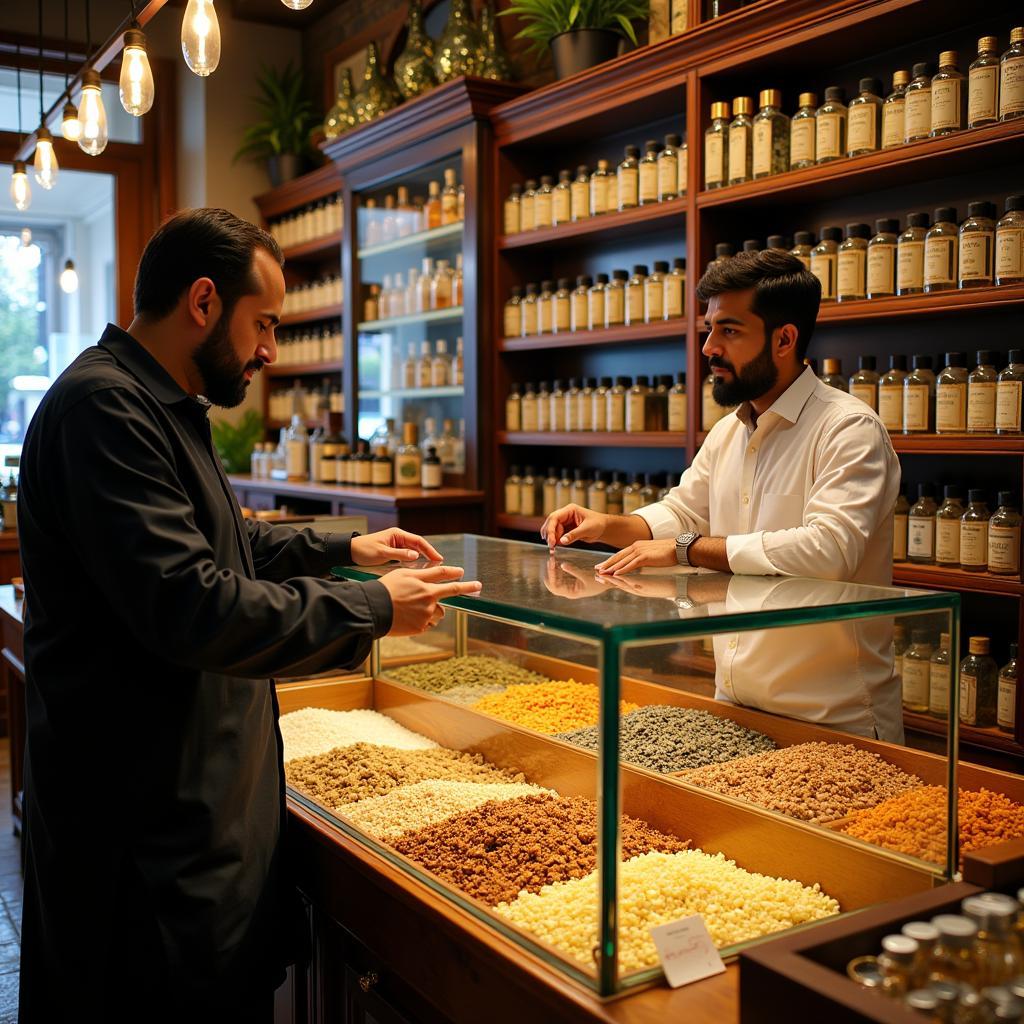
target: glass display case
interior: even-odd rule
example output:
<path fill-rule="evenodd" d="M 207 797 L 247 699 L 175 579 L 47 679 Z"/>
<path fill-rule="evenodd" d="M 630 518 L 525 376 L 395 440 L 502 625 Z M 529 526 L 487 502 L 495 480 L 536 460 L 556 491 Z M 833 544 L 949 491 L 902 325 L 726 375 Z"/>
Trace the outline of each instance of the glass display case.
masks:
<path fill-rule="evenodd" d="M 700 913 L 724 957 L 770 934 L 929 888 L 957 870 L 957 742 L 959 595 L 784 577 L 743 577 L 682 570 L 647 570 L 615 581 L 596 575 L 597 553 L 450 534 L 432 540 L 444 559 L 484 585 L 479 596 L 447 599 L 443 622 L 422 637 L 380 640 L 372 650 L 369 678 L 280 690 L 289 798 L 370 848 L 564 974 L 604 995 L 653 980 L 660 970 L 649 928 Z M 900 714 L 905 636 L 917 647 L 910 660 L 933 665 L 927 646 L 944 649 L 950 666 L 943 752 L 929 753 L 904 746 Z M 391 569 L 335 569 L 338 577 L 363 582 Z M 993 771 L 983 783 L 997 791 L 1012 778 Z"/>

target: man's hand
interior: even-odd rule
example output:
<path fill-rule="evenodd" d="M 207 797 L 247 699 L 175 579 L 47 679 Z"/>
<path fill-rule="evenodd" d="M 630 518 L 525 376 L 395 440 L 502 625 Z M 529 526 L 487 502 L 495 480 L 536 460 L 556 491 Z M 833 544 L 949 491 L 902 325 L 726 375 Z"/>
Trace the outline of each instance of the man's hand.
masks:
<path fill-rule="evenodd" d="M 566 545 L 579 541 L 588 542 L 596 542 L 600 540 L 605 531 L 609 517 L 574 504 L 570 504 L 556 510 L 547 517 L 540 531 L 541 537 L 546 540 L 550 549 L 554 549 L 559 543 Z"/>
<path fill-rule="evenodd" d="M 596 570 L 603 575 L 622 575 L 633 572 L 645 566 L 658 567 L 667 567 L 677 565 L 675 538 L 637 541 L 627 546 L 596 566 Z"/>
<path fill-rule="evenodd" d="M 351 542 L 351 553 L 354 564 L 364 566 L 375 566 L 391 561 L 411 562 L 423 557 L 435 562 L 443 561 L 442 557 L 424 538 L 397 528 L 390 529 L 353 538 Z"/>
<path fill-rule="evenodd" d="M 544 581 L 546 587 L 552 594 L 569 599 L 579 599 L 588 598 L 604 592 L 607 588 L 603 581 L 596 577 L 592 568 L 582 569 L 565 562 L 559 562 L 557 558 L 550 557 L 546 566 Z"/>
<path fill-rule="evenodd" d="M 445 610 L 439 603 L 443 598 L 478 594 L 483 586 L 478 582 L 459 582 L 465 570 L 452 566 L 436 566 L 425 569 L 397 569 L 381 577 L 380 581 L 390 595 L 393 609 L 393 621 L 389 636 L 408 636 L 418 634 L 439 623 L 444 618 Z"/>
<path fill-rule="evenodd" d="M 680 596 L 676 576 L 650 576 L 628 579 L 622 576 L 607 575 L 597 577 L 605 587 L 612 586 L 639 597 L 655 599 L 674 600 Z"/>

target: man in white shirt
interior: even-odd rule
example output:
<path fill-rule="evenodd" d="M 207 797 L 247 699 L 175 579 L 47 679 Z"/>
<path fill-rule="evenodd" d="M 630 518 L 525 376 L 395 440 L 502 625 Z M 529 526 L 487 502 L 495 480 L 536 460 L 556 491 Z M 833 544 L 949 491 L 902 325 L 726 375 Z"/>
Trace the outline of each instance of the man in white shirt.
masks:
<path fill-rule="evenodd" d="M 598 514 L 575 505 L 564 506 L 548 516 L 540 532 L 552 548 L 578 541 L 605 543 L 621 549 L 598 566 L 599 573 L 618 577 L 646 566 L 686 565 L 740 574 L 797 576 L 879 585 L 892 583 L 892 512 L 900 484 L 900 465 L 879 417 L 861 400 L 822 384 L 803 363 L 820 304 L 820 284 L 793 255 L 774 249 L 712 263 L 698 285 L 697 297 L 708 304 L 705 322 L 711 331 L 703 347 L 715 379 L 713 396 L 720 405 L 739 407 L 716 424 L 677 486 L 662 500 L 625 517 Z M 893 674 L 890 620 L 878 619 L 716 637 L 716 697 L 899 743 L 903 738 L 899 678 Z"/>

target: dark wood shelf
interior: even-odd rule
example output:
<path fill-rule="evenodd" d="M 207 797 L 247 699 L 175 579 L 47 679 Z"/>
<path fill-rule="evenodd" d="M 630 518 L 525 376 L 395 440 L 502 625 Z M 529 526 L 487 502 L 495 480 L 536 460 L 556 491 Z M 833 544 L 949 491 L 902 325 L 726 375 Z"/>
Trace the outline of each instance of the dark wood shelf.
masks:
<path fill-rule="evenodd" d="M 1024 303 L 1024 285 L 1005 285 L 989 287 L 962 289 L 881 299 L 823 303 L 818 314 L 818 323 L 870 321 L 877 318 L 924 317 L 940 315 L 976 313 L 980 311 L 1010 307 Z"/>
<path fill-rule="evenodd" d="M 1019 757 L 1024 758 L 1024 746 L 1016 742 L 1012 734 L 1004 732 L 995 727 L 981 728 L 959 723 L 959 738 L 961 743 L 997 751 Z M 909 731 L 915 731 L 943 737 L 948 733 L 945 721 L 927 715 L 904 710 L 903 715 L 905 728 Z"/>
<path fill-rule="evenodd" d="M 904 562 L 894 564 L 893 585 L 956 591 L 1004 595 L 1018 598 L 1024 595 L 1024 585 L 1019 577 L 1006 577 L 983 573 L 973 573 L 950 567 Z"/>
<path fill-rule="evenodd" d="M 336 254 L 340 265 L 341 232 L 339 231 L 327 236 L 316 238 L 300 244 L 284 248 L 283 252 L 286 262 L 316 262 Z"/>
<path fill-rule="evenodd" d="M 342 369 L 342 360 L 328 360 L 324 361 L 283 365 L 270 365 L 265 367 L 262 372 L 270 378 L 276 378 L 320 374 L 340 373 Z"/>
<path fill-rule="evenodd" d="M 592 347 L 674 339 L 685 339 L 687 334 L 685 316 L 672 319 L 632 325 L 571 332 L 549 333 L 520 337 L 508 337 L 498 340 L 498 350 L 508 352 L 577 347 Z"/>
<path fill-rule="evenodd" d="M 338 303 L 305 311 L 287 314 L 281 317 L 279 326 L 285 327 L 327 319 L 340 318 L 342 314 L 342 304 Z"/>
<path fill-rule="evenodd" d="M 1024 435 L 943 434 L 903 434 L 889 433 L 895 452 L 902 454 L 973 455 L 1024 455 Z"/>
<path fill-rule="evenodd" d="M 549 432 L 520 432 L 499 431 L 497 435 L 498 444 L 508 446 L 602 447 L 637 448 L 685 448 L 688 436 L 683 432 L 619 432 L 597 431 Z"/>
<path fill-rule="evenodd" d="M 446 486 L 439 489 L 424 489 L 417 486 L 402 486 L 380 487 L 257 479 L 245 474 L 228 474 L 229 482 L 234 486 L 286 496 L 316 498 L 332 498 L 347 499 L 354 502 L 364 502 L 404 506 L 481 504 L 485 498 L 482 491 Z"/>

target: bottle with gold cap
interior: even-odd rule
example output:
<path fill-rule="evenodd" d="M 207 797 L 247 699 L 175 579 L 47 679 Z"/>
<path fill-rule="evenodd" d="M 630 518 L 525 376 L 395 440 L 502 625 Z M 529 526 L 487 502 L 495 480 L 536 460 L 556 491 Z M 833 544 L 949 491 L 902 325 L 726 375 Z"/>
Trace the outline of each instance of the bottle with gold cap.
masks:
<path fill-rule="evenodd" d="M 956 51 L 943 51 L 940 55 L 938 72 L 933 76 L 931 86 L 931 120 L 930 137 L 936 137 L 953 133 L 962 130 L 964 125 L 964 77 L 958 68 L 958 55 Z"/>
<path fill-rule="evenodd" d="M 422 454 L 418 441 L 418 427 L 416 423 L 407 422 L 403 423 L 403 443 L 397 450 L 395 456 L 395 483 L 400 486 L 419 486 L 421 482 Z"/>
<path fill-rule="evenodd" d="M 848 386 L 847 381 L 842 372 L 842 360 L 835 358 L 825 358 L 823 361 L 823 372 L 820 379 L 823 384 L 844 392 L 848 392 Z"/>
<path fill-rule="evenodd" d="M 959 715 L 961 723 L 982 728 L 996 725 L 998 690 L 998 666 L 990 654 L 990 637 L 972 636 L 969 640 L 969 655 L 960 664 L 960 700 Z"/>
<path fill-rule="evenodd" d="M 781 90 L 767 88 L 759 93 L 760 109 L 753 119 L 753 177 L 757 179 L 784 172 L 789 169 L 790 120 L 781 110 L 782 97 Z"/>
<path fill-rule="evenodd" d="M 729 152 L 727 143 L 729 128 L 729 104 L 722 102 L 716 102 L 711 104 L 711 123 L 705 132 L 704 141 L 704 187 L 709 190 L 725 186 L 728 181 L 728 168 Z"/>
<path fill-rule="evenodd" d="M 1024 27 L 1017 26 L 1010 30 L 1010 46 L 1002 55 L 1000 65 L 999 105 L 999 116 L 1001 121 L 1024 117 Z"/>
<path fill-rule="evenodd" d="M 816 121 L 817 95 L 809 92 L 799 94 L 799 108 L 790 121 L 790 160 L 789 165 L 791 169 L 799 169 L 813 166 L 816 161 Z"/>
<path fill-rule="evenodd" d="M 849 104 L 848 113 L 847 156 L 852 157 L 877 150 L 879 146 L 881 121 L 881 113 L 883 102 L 881 96 L 882 84 L 877 78 L 862 78 L 859 83 L 859 93 Z"/>
<path fill-rule="evenodd" d="M 968 84 L 967 122 L 969 128 L 978 127 L 999 121 L 999 108 L 998 97 L 1000 62 L 997 36 L 985 36 L 978 39 L 978 57 L 969 65 Z"/>
<path fill-rule="evenodd" d="M 825 89 L 825 101 L 816 113 L 816 163 L 820 164 L 844 157 L 846 153 L 847 115 L 847 107 L 845 103 L 845 93 L 842 87 L 830 86 Z"/>
<path fill-rule="evenodd" d="M 735 97 L 732 106 L 733 119 L 729 125 L 729 137 L 728 185 L 732 185 L 752 180 L 753 143 L 753 126 L 751 116 L 753 112 L 753 103 L 751 97 Z"/>
<path fill-rule="evenodd" d="M 910 81 L 910 73 L 905 70 L 896 70 L 893 75 L 893 90 L 884 100 L 882 110 L 881 148 L 886 149 L 905 144 L 905 90 Z"/>

